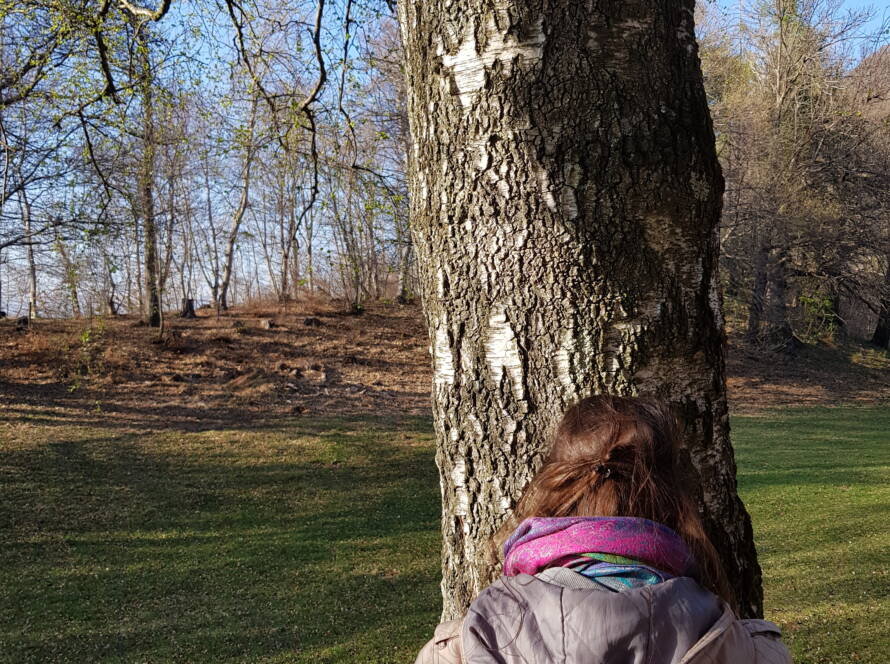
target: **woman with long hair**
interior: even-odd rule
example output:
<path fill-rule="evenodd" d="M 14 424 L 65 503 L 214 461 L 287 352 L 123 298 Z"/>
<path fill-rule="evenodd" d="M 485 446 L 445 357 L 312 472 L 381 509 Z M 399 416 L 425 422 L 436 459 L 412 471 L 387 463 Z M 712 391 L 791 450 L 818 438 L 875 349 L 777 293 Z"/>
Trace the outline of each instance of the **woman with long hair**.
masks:
<path fill-rule="evenodd" d="M 788 664 L 792 661 L 775 624 L 761 620 L 741 620 L 736 616 L 733 597 L 716 551 L 706 535 L 698 511 L 677 470 L 678 425 L 666 406 L 653 400 L 602 395 L 583 399 L 568 409 L 559 424 L 546 461 L 524 491 L 513 512 L 493 540 L 493 548 L 503 554 L 503 576 L 478 596 L 462 620 L 442 623 L 417 658 L 417 664 L 557 663 L 564 664 Z"/>

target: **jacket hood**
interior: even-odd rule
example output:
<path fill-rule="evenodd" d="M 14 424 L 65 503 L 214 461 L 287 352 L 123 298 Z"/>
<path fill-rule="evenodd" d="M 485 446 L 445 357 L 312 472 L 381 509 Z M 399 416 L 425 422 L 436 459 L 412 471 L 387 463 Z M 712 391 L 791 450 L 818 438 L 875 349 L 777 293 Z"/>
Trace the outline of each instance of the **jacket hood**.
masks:
<path fill-rule="evenodd" d="M 554 584 L 530 575 L 522 574 L 512 577 L 503 577 L 481 593 L 470 609 L 462 626 L 463 657 L 466 664 L 552 664 L 676 664 L 725 613 L 722 601 L 690 578 L 680 577 L 661 583 L 618 593 L 589 588 L 575 588 Z"/>

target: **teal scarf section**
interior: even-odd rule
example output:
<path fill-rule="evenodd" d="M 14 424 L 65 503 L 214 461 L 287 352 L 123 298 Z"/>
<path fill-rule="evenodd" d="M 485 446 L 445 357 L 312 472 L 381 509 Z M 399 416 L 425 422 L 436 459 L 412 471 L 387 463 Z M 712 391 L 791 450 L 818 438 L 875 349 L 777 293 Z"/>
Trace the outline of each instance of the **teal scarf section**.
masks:
<path fill-rule="evenodd" d="M 607 554 L 590 553 L 582 554 L 575 560 L 566 562 L 563 566 L 571 569 L 594 581 L 608 590 L 616 592 L 660 583 L 675 577 L 665 572 L 661 571 L 629 558 Z"/>

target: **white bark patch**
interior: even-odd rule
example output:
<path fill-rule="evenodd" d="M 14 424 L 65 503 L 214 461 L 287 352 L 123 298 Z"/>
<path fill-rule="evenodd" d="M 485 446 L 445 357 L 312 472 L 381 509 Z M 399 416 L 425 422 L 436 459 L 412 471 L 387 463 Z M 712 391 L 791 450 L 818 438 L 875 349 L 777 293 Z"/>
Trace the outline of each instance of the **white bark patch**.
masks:
<path fill-rule="evenodd" d="M 553 183 L 545 168 L 541 167 L 537 168 L 537 178 L 543 200 L 548 209 L 552 212 L 559 212 L 566 220 L 575 220 L 579 214 L 577 192 L 577 187 L 580 183 L 582 171 L 578 164 L 568 162 L 562 168 L 562 182 Z"/>
<path fill-rule="evenodd" d="M 564 216 L 570 220 L 575 220 L 578 216 L 578 205 L 576 189 L 580 181 L 582 172 L 580 166 L 571 162 L 564 165 L 563 170 L 564 180 L 561 190 L 561 210 Z"/>
<path fill-rule="evenodd" d="M 490 369 L 492 378 L 495 383 L 499 384 L 505 372 L 509 379 L 515 396 L 520 400 L 524 399 L 523 374 L 521 359 L 518 344 L 513 329 L 509 326 L 504 306 L 495 306 L 492 310 L 489 320 L 488 336 L 485 344 L 486 356 Z"/>
<path fill-rule="evenodd" d="M 447 54 L 442 55 L 443 66 L 449 70 L 458 94 L 462 106 L 466 108 L 472 105 L 478 92 L 484 85 L 487 70 L 497 61 L 501 62 L 509 74 L 514 60 L 521 57 L 528 62 L 534 62 L 541 59 L 545 37 L 543 31 L 543 18 L 538 19 L 529 34 L 520 42 L 514 35 L 502 32 L 491 17 L 486 26 L 486 44 L 483 51 L 479 52 L 472 24 L 468 25 L 457 52 L 453 55 Z"/>
<path fill-rule="evenodd" d="M 715 269 L 712 273 L 709 286 L 709 303 L 717 325 L 722 330 L 725 326 L 725 322 L 722 309 L 720 297 L 719 287 L 717 274 Z"/>
<path fill-rule="evenodd" d="M 450 474 L 454 487 L 456 500 L 455 509 L 455 514 L 461 516 L 466 516 L 469 511 L 469 496 L 466 487 L 466 464 L 464 458 L 458 458 L 455 463 Z"/>
<path fill-rule="evenodd" d="M 444 314 L 436 326 L 431 352 L 433 361 L 433 380 L 436 387 L 448 386 L 454 384 L 455 369 L 448 331 L 447 318 Z"/>
<path fill-rule="evenodd" d="M 510 198 L 511 190 L 510 183 L 512 179 L 509 177 L 510 173 L 510 167 L 506 162 L 502 162 L 497 174 L 492 173 L 491 177 L 496 187 L 498 192 L 502 198 L 506 199 Z"/>
<path fill-rule="evenodd" d="M 575 348 L 575 340 L 572 328 L 565 328 L 562 333 L 559 347 L 554 356 L 557 378 L 566 390 L 573 391 L 575 386 L 572 375 L 571 364 L 571 358 Z"/>
<path fill-rule="evenodd" d="M 537 171 L 538 180 L 544 202 L 548 209 L 552 212 L 556 212 L 558 209 L 558 205 L 553 193 L 553 188 L 551 184 L 549 176 L 545 168 L 541 167 Z"/>
<path fill-rule="evenodd" d="M 480 143 L 478 157 L 476 164 L 478 170 L 485 171 L 488 167 L 491 160 L 489 152 L 487 148 L 487 141 L 485 141 Z"/>

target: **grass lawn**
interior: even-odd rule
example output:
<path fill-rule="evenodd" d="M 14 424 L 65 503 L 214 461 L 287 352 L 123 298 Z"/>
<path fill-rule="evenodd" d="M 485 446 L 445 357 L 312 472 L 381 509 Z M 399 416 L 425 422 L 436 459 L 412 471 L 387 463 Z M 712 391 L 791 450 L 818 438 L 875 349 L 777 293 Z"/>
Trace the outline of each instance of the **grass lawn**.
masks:
<path fill-rule="evenodd" d="M 295 419 L 267 425 L 199 432 L 166 430 L 137 434 L 44 416 L 21 414 L 0 423 L 0 662 L 357 662 L 410 662 L 438 619 L 438 487 L 429 422 L 424 418 Z M 890 575 L 890 536 L 885 525 L 890 515 L 890 412 L 874 409 L 813 410 L 733 418 L 742 491 L 753 515 L 765 576 L 768 616 L 783 625 L 798 664 L 882 663 L 890 661 Z"/>
<path fill-rule="evenodd" d="M 733 419 L 733 436 L 739 469 L 740 492 L 752 515 L 764 579 L 767 617 L 781 625 L 797 664 L 890 664 L 890 432 L 890 410 L 871 408 L 808 408 Z"/>
<path fill-rule="evenodd" d="M 328 662 L 405 662 L 438 618 L 439 522 L 437 473 L 431 459 L 432 437 L 427 419 L 327 420 L 297 418 L 265 428 L 196 432 L 160 432 L 138 435 L 44 420 L 0 424 L 0 560 L 0 662 Z"/>

